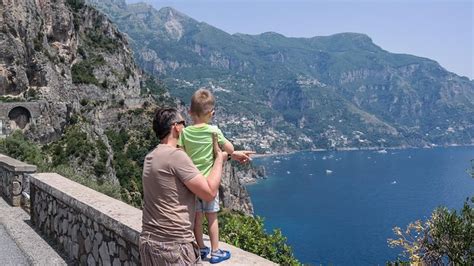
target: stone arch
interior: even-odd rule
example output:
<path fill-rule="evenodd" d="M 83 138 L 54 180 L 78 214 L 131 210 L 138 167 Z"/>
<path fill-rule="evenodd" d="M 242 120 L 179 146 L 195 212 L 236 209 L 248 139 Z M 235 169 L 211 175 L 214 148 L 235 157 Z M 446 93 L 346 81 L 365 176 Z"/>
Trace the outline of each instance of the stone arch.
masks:
<path fill-rule="evenodd" d="M 20 129 L 24 129 L 30 122 L 32 117 L 30 111 L 26 108 L 21 106 L 17 106 L 10 110 L 8 114 L 8 118 L 10 119 L 11 125 L 11 129 L 14 130 L 19 128 Z"/>

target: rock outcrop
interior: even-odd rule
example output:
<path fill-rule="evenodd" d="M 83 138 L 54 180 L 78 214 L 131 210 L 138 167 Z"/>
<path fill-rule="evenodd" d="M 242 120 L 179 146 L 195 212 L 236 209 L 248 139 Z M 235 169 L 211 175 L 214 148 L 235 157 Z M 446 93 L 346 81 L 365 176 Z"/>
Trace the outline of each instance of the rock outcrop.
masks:
<path fill-rule="evenodd" d="M 252 215 L 254 210 L 250 198 L 246 189 L 243 185 L 242 179 L 239 178 L 239 174 L 236 172 L 237 168 L 232 166 L 230 163 L 227 163 L 224 168 L 224 173 L 222 177 L 221 185 L 219 191 L 220 199 L 224 207 L 227 208 L 245 213 L 246 214 Z"/>

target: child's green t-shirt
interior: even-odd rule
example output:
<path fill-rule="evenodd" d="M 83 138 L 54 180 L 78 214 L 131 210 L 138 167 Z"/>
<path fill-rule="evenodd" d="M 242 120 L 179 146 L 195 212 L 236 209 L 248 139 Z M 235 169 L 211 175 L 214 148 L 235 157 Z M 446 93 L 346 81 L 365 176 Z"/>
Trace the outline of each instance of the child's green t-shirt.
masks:
<path fill-rule="evenodd" d="M 195 165 L 204 176 L 208 176 L 212 168 L 214 160 L 213 155 L 212 133 L 218 133 L 218 141 L 219 145 L 223 145 L 227 141 L 222 132 L 218 127 L 206 124 L 206 125 L 198 127 L 192 125 L 185 128 L 182 132 L 178 141 L 178 145 L 184 148 L 185 151 L 192 160 Z"/>

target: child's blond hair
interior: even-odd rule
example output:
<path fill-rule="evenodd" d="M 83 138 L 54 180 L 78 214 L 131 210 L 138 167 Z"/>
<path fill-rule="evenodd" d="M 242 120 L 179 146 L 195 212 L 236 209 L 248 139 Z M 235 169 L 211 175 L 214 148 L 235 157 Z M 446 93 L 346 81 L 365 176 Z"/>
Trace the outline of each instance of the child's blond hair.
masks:
<path fill-rule="evenodd" d="M 212 93 L 208 90 L 204 88 L 199 88 L 193 95 L 191 99 L 191 105 L 190 109 L 192 114 L 198 116 L 202 116 L 213 111 L 215 103 L 215 99 Z"/>

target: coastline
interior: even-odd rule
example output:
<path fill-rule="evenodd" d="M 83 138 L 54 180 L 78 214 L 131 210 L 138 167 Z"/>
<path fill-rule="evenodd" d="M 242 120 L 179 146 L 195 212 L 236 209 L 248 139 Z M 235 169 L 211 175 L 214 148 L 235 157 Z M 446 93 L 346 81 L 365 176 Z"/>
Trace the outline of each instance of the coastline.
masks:
<path fill-rule="evenodd" d="M 355 147 L 348 147 L 333 149 L 316 149 L 300 150 L 288 152 L 280 152 L 264 154 L 257 154 L 251 155 L 251 159 L 265 158 L 269 158 L 281 156 L 286 156 L 291 155 L 302 152 L 326 152 L 330 151 L 334 152 L 341 151 L 369 151 L 392 150 L 398 150 L 421 149 L 431 149 L 440 148 L 463 147 L 474 147 L 474 144 L 462 144 L 464 145 L 456 144 L 452 144 L 450 145 L 441 145 L 424 147 L 410 146 L 405 146 L 383 147 L 365 147 L 361 148 Z M 266 174 L 264 178 L 246 178 L 242 179 L 243 183 L 245 186 L 254 184 L 259 183 L 261 179 L 266 179 Z"/>

